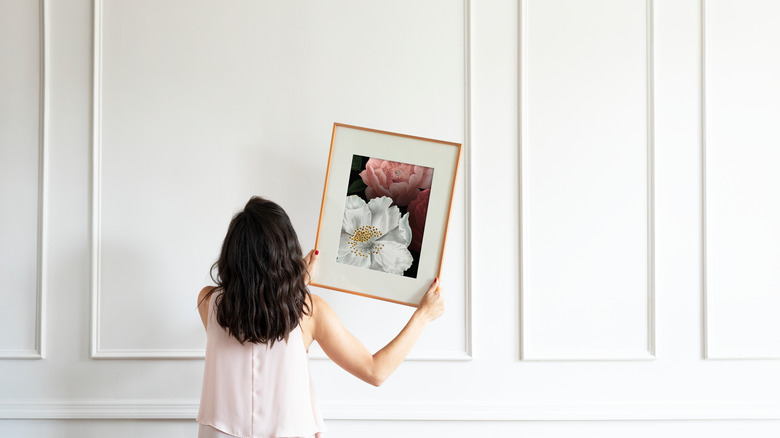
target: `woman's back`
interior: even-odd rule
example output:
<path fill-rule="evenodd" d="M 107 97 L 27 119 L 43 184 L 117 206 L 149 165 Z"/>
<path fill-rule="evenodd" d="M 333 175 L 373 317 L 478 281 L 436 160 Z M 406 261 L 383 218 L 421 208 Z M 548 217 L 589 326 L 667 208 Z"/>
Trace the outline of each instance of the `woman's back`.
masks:
<path fill-rule="evenodd" d="M 297 236 L 287 215 L 277 204 L 259 197 L 253 197 L 231 220 L 218 260 L 211 269 L 217 288 L 205 287 L 198 296 L 198 310 L 207 333 L 206 359 L 200 409 L 197 419 L 201 426 L 199 434 L 204 438 L 218 436 L 261 437 L 319 437 L 325 428 L 312 390 L 306 351 L 311 343 L 316 341 L 328 357 L 340 366 L 365 382 L 378 386 L 401 364 L 427 324 L 440 316 L 444 309 L 437 279 L 433 282 L 407 324 L 391 342 L 373 354 L 342 325 L 332 308 L 321 298 L 310 294 L 307 286 L 314 274 L 318 251 L 314 250 L 303 256 Z"/>
<path fill-rule="evenodd" d="M 308 368 L 308 359 L 300 325 L 290 332 L 287 340 L 277 341 L 272 346 L 247 342 L 242 344 L 216 322 L 215 304 L 219 291 L 210 297 L 208 312 L 206 359 L 200 408 L 197 419 L 200 424 L 208 425 L 231 435 L 243 437 L 291 437 L 310 436 L 326 430 L 315 399 Z"/>

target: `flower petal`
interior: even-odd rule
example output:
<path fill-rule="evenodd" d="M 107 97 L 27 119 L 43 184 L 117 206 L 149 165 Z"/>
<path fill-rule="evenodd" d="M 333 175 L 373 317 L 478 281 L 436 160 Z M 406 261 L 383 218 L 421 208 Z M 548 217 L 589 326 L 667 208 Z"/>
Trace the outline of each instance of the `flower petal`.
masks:
<path fill-rule="evenodd" d="M 377 271 L 384 272 L 384 269 L 380 263 L 378 262 L 376 257 L 371 257 L 372 260 L 370 265 L 370 269 L 373 270 Z"/>
<path fill-rule="evenodd" d="M 384 235 L 385 234 L 397 226 L 401 216 L 397 206 L 389 207 L 392 203 L 392 198 L 384 197 L 374 198 L 369 201 L 368 206 L 371 212 L 371 225 Z"/>
<path fill-rule="evenodd" d="M 336 262 L 366 268 L 370 267 L 371 263 L 371 256 L 363 256 L 355 254 L 349 244 L 350 235 L 343 233 L 341 235 Z"/>
<path fill-rule="evenodd" d="M 387 240 L 379 243 L 375 246 L 375 251 L 372 258 L 382 267 L 385 272 L 391 273 L 403 276 L 403 272 L 410 268 L 413 262 L 413 258 L 407 247 L 400 243 L 391 240 Z"/>
<path fill-rule="evenodd" d="M 359 175 L 364 183 L 367 185 L 368 185 L 371 180 L 371 178 L 370 173 L 368 169 L 363 169 L 359 174 Z"/>
<path fill-rule="evenodd" d="M 409 222 L 409 213 L 405 213 L 399 221 L 398 226 L 378 239 L 377 243 L 388 241 L 393 241 L 408 247 L 412 239 L 412 231 Z"/>
<path fill-rule="evenodd" d="M 392 199 L 382 196 L 384 197 L 379 197 L 371 199 L 368 203 L 369 208 L 373 214 L 386 209 L 392 204 Z"/>
<path fill-rule="evenodd" d="M 347 197 L 342 225 L 342 231 L 350 235 L 355 232 L 356 229 L 363 225 L 367 225 L 371 224 L 371 213 L 367 204 L 362 199 L 355 195 L 352 195 Z"/>
<path fill-rule="evenodd" d="M 415 172 L 410 176 L 409 181 L 409 185 L 415 188 L 419 187 L 423 177 L 422 172 Z M 415 170 L 416 169 L 420 168 L 417 166 L 415 166 Z"/>
<path fill-rule="evenodd" d="M 384 173 L 378 172 L 374 172 L 369 175 L 370 179 L 366 184 L 372 187 L 376 190 L 377 189 L 382 192 L 386 192 L 385 187 L 387 186 L 386 177 Z"/>
<path fill-rule="evenodd" d="M 392 183 L 389 188 L 393 199 L 396 204 L 400 206 L 406 206 L 418 196 L 419 190 L 415 187 L 406 182 Z"/>
<path fill-rule="evenodd" d="M 415 187 L 411 187 L 408 182 L 396 182 L 390 184 L 388 188 L 391 194 L 395 197 L 402 195 L 412 190 L 417 188 Z"/>
<path fill-rule="evenodd" d="M 422 176 L 421 181 L 418 186 L 420 188 L 427 189 L 431 188 L 432 181 L 433 175 L 433 168 L 421 166 L 419 166 L 422 170 Z"/>
<path fill-rule="evenodd" d="M 351 251 L 349 243 L 350 237 L 351 235 L 344 232 L 341 232 L 337 255 L 337 261 L 342 258 L 346 256 Z"/>
<path fill-rule="evenodd" d="M 411 228 L 409 224 L 409 213 L 407 213 L 400 219 L 398 229 L 402 236 L 405 240 L 405 246 L 407 246 L 411 243 L 412 235 Z"/>
<path fill-rule="evenodd" d="M 362 256 L 356 255 L 350 252 L 345 255 L 337 258 L 337 262 L 353 266 L 365 268 L 369 268 L 371 265 L 371 256 Z"/>
<path fill-rule="evenodd" d="M 363 200 L 363 199 L 356 195 L 349 195 L 351 196 L 347 196 L 345 206 L 346 209 L 356 209 L 361 207 L 367 203 Z"/>

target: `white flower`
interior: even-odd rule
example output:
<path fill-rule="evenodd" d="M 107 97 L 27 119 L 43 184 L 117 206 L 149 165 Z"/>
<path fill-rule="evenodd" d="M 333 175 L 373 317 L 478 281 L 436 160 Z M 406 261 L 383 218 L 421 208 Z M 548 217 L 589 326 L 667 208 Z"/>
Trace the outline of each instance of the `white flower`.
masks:
<path fill-rule="evenodd" d="M 411 230 L 407 213 L 401 216 L 398 206 L 391 206 L 392 199 L 384 196 L 372 199 L 367 203 L 357 195 L 347 196 L 337 258 L 337 262 L 400 275 L 412 266 L 413 258 L 408 248 L 412 238 Z"/>

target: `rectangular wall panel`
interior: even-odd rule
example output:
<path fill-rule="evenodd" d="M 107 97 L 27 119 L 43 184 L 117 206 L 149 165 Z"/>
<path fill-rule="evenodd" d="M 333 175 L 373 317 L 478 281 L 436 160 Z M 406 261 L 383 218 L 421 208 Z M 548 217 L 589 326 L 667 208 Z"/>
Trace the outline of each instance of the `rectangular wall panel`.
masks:
<path fill-rule="evenodd" d="M 254 194 L 276 200 L 289 213 L 305 251 L 313 248 L 333 122 L 339 122 L 463 143 L 466 130 L 464 4 L 441 0 L 424 4 L 412 1 L 365 5 L 346 1 L 304 6 L 265 0 L 231 5 L 202 1 L 159 2 L 148 0 L 130 3 L 108 0 L 96 2 L 95 141 L 93 148 L 93 358 L 202 358 L 206 337 L 194 304 L 198 291 L 210 282 L 208 272 L 218 253 L 231 216 Z M 465 194 L 461 173 L 452 213 L 444 267 L 453 317 L 432 329 L 411 356 L 422 359 L 467 359 L 469 355 L 469 308 L 467 304 Z M 318 289 L 360 339 L 372 348 L 393 338 L 413 309 Z"/>
<path fill-rule="evenodd" d="M 780 217 L 780 133 L 778 126 L 780 119 L 780 28 L 777 24 L 780 16 L 780 3 L 768 0 L 706 0 L 703 18 L 704 70 L 704 164 L 705 230 L 706 358 L 780 358 Z"/>
<path fill-rule="evenodd" d="M 42 243 L 42 157 L 43 77 L 42 12 L 40 2 L 20 0 L 2 0 L 0 4 L 0 59 L 4 60 L 0 65 L 0 277 L 3 283 L 0 294 L 0 358 L 40 358 L 42 354 L 41 343 L 41 310 L 42 303 L 40 267 Z"/>
<path fill-rule="evenodd" d="M 652 209 L 652 7 L 648 0 L 523 0 L 521 14 L 521 194 L 522 358 L 532 360 L 571 360 L 648 359 L 653 358 Z"/>

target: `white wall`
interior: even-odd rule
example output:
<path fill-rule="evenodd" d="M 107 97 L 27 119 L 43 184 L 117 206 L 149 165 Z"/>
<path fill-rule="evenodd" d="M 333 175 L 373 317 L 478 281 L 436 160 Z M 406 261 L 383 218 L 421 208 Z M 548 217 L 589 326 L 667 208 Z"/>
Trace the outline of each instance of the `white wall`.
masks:
<path fill-rule="evenodd" d="M 232 213 L 253 193 L 269 196 L 288 210 L 305 248 L 313 246 L 331 127 L 335 121 L 464 143 L 466 152 L 456 192 L 443 276 L 449 311 L 426 332 L 408 360 L 382 388 L 367 387 L 313 351 L 312 370 L 331 436 L 525 435 L 532 436 L 735 436 L 776 436 L 780 428 L 780 383 L 776 377 L 779 329 L 776 317 L 780 236 L 772 226 L 778 218 L 776 130 L 780 33 L 773 22 L 780 9 L 774 2 L 754 0 L 588 0 L 334 2 L 330 3 L 74 0 L 66 2 L 0 1 L 1 264 L 5 283 L 0 330 L 0 436 L 193 436 L 205 340 L 193 305 Z M 410 315 L 409 308 L 318 289 L 336 309 L 347 326 L 373 350 L 390 339 Z"/>

